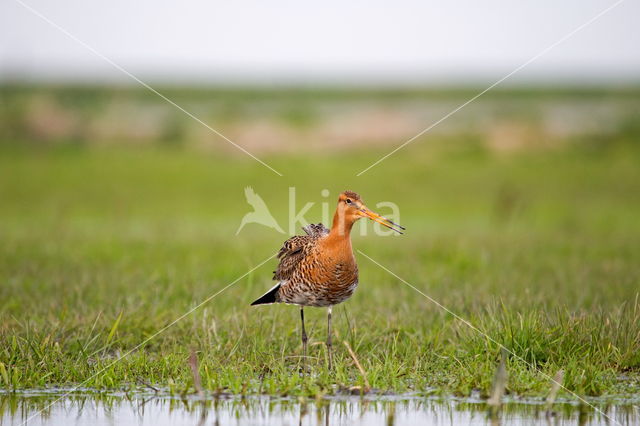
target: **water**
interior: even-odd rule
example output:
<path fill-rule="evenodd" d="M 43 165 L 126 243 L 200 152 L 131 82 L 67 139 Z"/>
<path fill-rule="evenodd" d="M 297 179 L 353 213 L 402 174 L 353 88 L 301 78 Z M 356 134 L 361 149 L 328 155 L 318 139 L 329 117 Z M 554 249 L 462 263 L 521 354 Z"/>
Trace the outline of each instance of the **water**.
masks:
<path fill-rule="evenodd" d="M 227 396 L 221 397 L 199 398 L 193 395 L 185 397 L 151 393 L 98 393 L 90 391 L 78 392 L 68 395 L 58 391 L 32 391 L 17 393 L 0 393 L 0 426 L 27 425 L 93 425 L 156 426 L 173 425 L 368 425 L 485 425 L 492 424 L 525 425 L 535 424 L 554 425 L 574 424 L 579 425 L 631 425 L 640 424 L 640 400 L 608 401 L 593 399 L 592 403 L 605 413 L 570 402 L 556 403 L 553 415 L 546 414 L 542 400 L 507 401 L 498 418 L 491 419 L 487 414 L 487 406 L 481 399 L 429 398 L 410 395 L 398 396 L 374 396 L 370 397 L 348 396 L 326 398 L 320 400 L 261 396 L 244 398 Z"/>

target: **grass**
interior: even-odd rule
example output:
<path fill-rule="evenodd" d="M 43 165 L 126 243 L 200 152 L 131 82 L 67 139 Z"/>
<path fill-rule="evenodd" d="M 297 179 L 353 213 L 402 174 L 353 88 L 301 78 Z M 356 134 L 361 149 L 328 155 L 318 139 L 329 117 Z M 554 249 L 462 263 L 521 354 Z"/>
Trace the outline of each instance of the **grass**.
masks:
<path fill-rule="evenodd" d="M 193 349 L 198 353 L 203 388 L 238 393 L 300 394 L 315 395 L 336 392 L 336 386 L 365 385 L 342 341 L 347 341 L 361 363 L 371 387 L 384 391 L 469 394 L 475 389 L 488 396 L 500 353 L 499 347 L 359 254 L 361 285 L 352 299 L 334 309 L 335 372 L 325 370 L 326 311 L 306 309 L 313 375 L 302 378 L 296 373 L 301 353 L 298 309 L 290 306 L 249 307 L 249 303 L 271 286 L 273 259 L 117 363 L 118 358 L 271 255 L 278 249 L 286 236 L 252 224 L 235 236 L 241 218 L 248 210 L 242 188 L 250 185 L 264 198 L 281 224 L 286 222 L 288 187 L 297 187 L 297 205 L 316 202 L 306 217 L 312 222 L 321 218 L 321 201 L 333 202 L 340 190 L 356 189 L 373 208 L 379 200 L 398 203 L 407 234 L 401 237 L 354 236 L 354 246 L 471 323 L 531 364 L 509 357 L 507 393 L 543 396 L 551 387 L 541 372 L 551 375 L 564 368 L 566 387 L 582 395 L 628 394 L 640 391 L 640 197 L 640 151 L 635 136 L 618 135 L 610 140 L 571 144 L 560 150 L 496 156 L 472 142 L 453 140 L 420 142 L 404 150 L 361 177 L 354 177 L 384 151 L 319 154 L 313 158 L 284 155 L 265 156 L 265 160 L 286 175 L 279 177 L 248 159 L 212 153 L 205 155 L 178 149 L 37 148 L 2 145 L 0 162 L 0 388 L 16 389 L 82 384 L 93 388 L 120 388 L 145 382 L 177 392 L 194 389 L 188 358 Z"/>

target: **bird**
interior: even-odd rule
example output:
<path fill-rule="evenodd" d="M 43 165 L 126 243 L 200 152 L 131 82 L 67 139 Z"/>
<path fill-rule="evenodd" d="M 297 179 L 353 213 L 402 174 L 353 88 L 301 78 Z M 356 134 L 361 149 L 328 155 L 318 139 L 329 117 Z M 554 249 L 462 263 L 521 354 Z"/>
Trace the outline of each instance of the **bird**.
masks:
<path fill-rule="evenodd" d="M 237 235 L 247 223 L 257 223 L 274 229 L 283 234 L 284 232 L 270 212 L 262 198 L 250 187 L 245 187 L 245 196 L 248 204 L 249 204 L 253 207 L 254 211 L 247 213 L 242 219 L 236 234 Z"/>
<path fill-rule="evenodd" d="M 352 191 L 344 191 L 339 195 L 331 229 L 327 229 L 322 223 L 308 225 L 302 228 L 306 235 L 296 235 L 286 240 L 277 255 L 279 263 L 274 273 L 273 280 L 277 281 L 276 285 L 251 304 L 252 306 L 279 303 L 291 304 L 300 306 L 301 336 L 303 348 L 303 370 L 304 372 L 308 338 L 304 324 L 304 307 L 326 307 L 328 334 L 326 343 L 328 355 L 328 369 L 332 370 L 332 307 L 350 298 L 358 285 L 358 268 L 352 247 L 350 234 L 355 222 L 362 218 L 368 218 L 402 234 L 405 228 L 368 209 L 359 195 Z"/>

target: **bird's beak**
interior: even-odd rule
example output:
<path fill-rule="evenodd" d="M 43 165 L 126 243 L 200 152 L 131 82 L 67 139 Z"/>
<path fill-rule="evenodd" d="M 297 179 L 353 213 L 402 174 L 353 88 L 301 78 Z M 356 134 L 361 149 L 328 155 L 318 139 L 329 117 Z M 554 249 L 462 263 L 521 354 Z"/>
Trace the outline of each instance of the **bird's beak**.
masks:
<path fill-rule="evenodd" d="M 402 230 L 407 229 L 378 214 L 373 212 L 363 205 L 359 210 L 359 213 L 364 217 L 366 217 L 378 223 L 399 233 L 399 234 L 403 234 Z"/>

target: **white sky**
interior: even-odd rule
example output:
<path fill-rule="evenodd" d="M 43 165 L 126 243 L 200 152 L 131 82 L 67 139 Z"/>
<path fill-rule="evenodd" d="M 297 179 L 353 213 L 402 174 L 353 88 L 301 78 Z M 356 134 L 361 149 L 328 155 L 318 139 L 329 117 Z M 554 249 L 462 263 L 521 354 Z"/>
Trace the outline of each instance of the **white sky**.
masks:
<path fill-rule="evenodd" d="M 325 0 L 321 2 L 285 1 L 227 1 L 112 0 L 100 2 L 85 0 L 20 0 L 28 4 L 143 80 L 172 82 L 299 83 L 398 84 L 477 83 L 490 82 L 503 76 L 612 4 L 616 0 L 558 0 L 516 1 L 512 0 L 422 1 L 347 1 Z M 640 0 L 626 1 L 520 72 L 512 82 L 535 82 L 624 83 L 640 81 Z M 85 81 L 127 82 L 129 78 L 23 7 L 15 0 L 0 0 L 0 79 L 14 78 Z"/>

